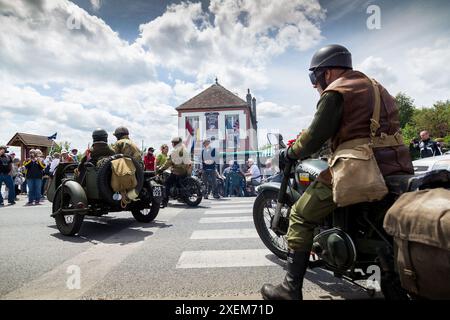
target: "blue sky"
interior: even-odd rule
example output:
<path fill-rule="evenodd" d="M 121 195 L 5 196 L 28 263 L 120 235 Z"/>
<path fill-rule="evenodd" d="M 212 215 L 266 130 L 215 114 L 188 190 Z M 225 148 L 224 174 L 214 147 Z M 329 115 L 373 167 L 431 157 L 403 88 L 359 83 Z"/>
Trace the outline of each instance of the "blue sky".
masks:
<path fill-rule="evenodd" d="M 103 127 L 111 132 L 118 125 L 128 125 L 135 139 L 156 146 L 169 140 L 176 130 L 177 124 L 174 108 L 213 83 L 216 76 L 221 84 L 244 98 L 248 87 L 257 99 L 260 127 L 270 131 L 278 130 L 290 138 L 308 126 L 313 116 L 318 95 L 309 82 L 307 71 L 312 54 L 321 46 L 332 43 L 342 44 L 352 51 L 354 67 L 377 79 L 394 95 L 401 91 L 413 97 L 418 106 L 429 106 L 438 100 L 449 99 L 450 77 L 450 50 L 449 23 L 450 2 L 445 0 L 424 1 L 290 0 L 241 0 L 185 1 L 56 0 L 12 1 L 0 0 L 0 81 L 3 89 L 0 93 L 0 117 L 8 124 L 0 127 L 0 140 L 5 142 L 17 131 L 49 135 L 58 130 L 59 140 L 67 140 L 81 149 L 90 139 L 90 132 L 97 127 Z M 372 5 L 378 6 L 381 16 L 379 29 L 370 30 L 366 23 L 370 15 L 366 9 Z"/>

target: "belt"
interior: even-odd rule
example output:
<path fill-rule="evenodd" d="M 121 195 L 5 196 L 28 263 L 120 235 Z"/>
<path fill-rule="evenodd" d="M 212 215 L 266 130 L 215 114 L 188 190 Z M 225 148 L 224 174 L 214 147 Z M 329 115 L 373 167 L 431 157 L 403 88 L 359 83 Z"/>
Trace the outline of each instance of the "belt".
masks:
<path fill-rule="evenodd" d="M 393 147 L 398 146 L 404 145 L 402 135 L 398 132 L 393 135 L 388 135 L 383 132 L 380 136 L 376 136 L 371 138 L 360 138 L 347 141 L 343 142 L 337 147 L 335 151 L 346 149 L 351 149 L 364 144 L 369 144 L 373 148 Z"/>

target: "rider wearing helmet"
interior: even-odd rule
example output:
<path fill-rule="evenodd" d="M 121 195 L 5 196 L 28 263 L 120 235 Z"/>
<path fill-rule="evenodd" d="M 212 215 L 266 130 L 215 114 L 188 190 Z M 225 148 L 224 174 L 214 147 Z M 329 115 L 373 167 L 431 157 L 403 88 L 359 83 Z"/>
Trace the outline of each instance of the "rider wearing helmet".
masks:
<path fill-rule="evenodd" d="M 157 173 L 159 174 L 170 167 L 171 173 L 167 180 L 165 184 L 166 190 L 165 198 L 163 201 L 162 205 L 166 206 L 168 202 L 170 189 L 176 182 L 179 177 L 183 177 L 190 174 L 191 166 L 191 162 L 190 155 L 182 141 L 182 137 L 176 137 L 171 140 L 173 149 L 170 153 L 168 158 L 162 166 L 157 168 Z"/>
<path fill-rule="evenodd" d="M 310 67 L 310 79 L 314 88 L 318 90 L 320 97 L 314 118 L 309 128 L 299 136 L 295 142 L 284 154 L 285 160 L 292 161 L 305 158 L 318 151 L 326 141 L 331 140 L 331 149 L 333 153 L 343 142 L 359 139 L 368 139 L 371 133 L 370 125 L 375 103 L 375 97 L 372 81 L 363 73 L 353 70 L 351 54 L 346 48 L 340 45 L 328 45 L 318 50 L 313 56 Z M 335 209 L 336 205 L 333 201 L 331 174 L 330 170 L 326 168 L 308 188 L 296 203 L 292 206 L 287 237 L 288 246 L 287 273 L 283 282 L 276 286 L 267 283 L 262 287 L 261 292 L 264 299 L 278 300 L 283 299 L 302 299 L 302 290 L 303 280 L 307 267 L 312 246 L 314 229 L 318 223 Z M 399 112 L 394 99 L 383 86 L 375 82 L 379 89 L 381 101 L 380 126 L 376 133 L 376 138 L 384 132 L 384 137 L 388 137 L 389 143 L 383 144 L 384 147 L 374 146 L 374 154 L 380 170 L 383 176 L 399 174 L 413 174 L 413 168 L 408 150 L 402 141 L 399 131 Z"/>
<path fill-rule="evenodd" d="M 134 142 L 130 140 L 129 135 L 129 130 L 125 127 L 122 126 L 117 128 L 113 134 L 117 138 L 117 142 L 113 145 L 113 149 L 116 154 L 122 154 L 129 157 L 133 158 L 144 167 L 141 152 L 137 146 Z"/>
<path fill-rule="evenodd" d="M 79 164 L 78 169 L 82 168 L 85 162 L 88 161 L 96 165 L 98 161 L 104 158 L 111 156 L 115 154 L 114 152 L 108 144 L 108 133 L 104 129 L 98 128 L 92 132 L 92 136 L 93 142 L 92 147 L 87 150 L 85 154 L 81 160 Z"/>

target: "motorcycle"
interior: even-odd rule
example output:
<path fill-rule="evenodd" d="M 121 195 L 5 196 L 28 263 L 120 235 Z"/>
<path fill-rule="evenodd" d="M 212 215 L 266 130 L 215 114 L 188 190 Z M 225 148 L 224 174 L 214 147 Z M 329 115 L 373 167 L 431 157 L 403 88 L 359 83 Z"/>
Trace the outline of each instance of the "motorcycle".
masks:
<path fill-rule="evenodd" d="M 169 198 L 175 199 L 187 204 L 189 206 L 193 207 L 197 206 L 201 203 L 202 199 L 202 188 L 201 181 L 197 177 L 193 176 L 186 176 L 184 177 L 179 177 L 173 187 L 169 188 L 171 189 L 165 191 L 169 193 Z M 164 185 L 170 174 L 170 172 L 166 171 L 159 175 L 157 181 Z"/>
<path fill-rule="evenodd" d="M 72 236 L 78 233 L 86 216 L 101 216 L 111 212 L 130 211 L 137 222 L 148 223 L 154 220 L 159 213 L 164 187 L 155 181 L 155 173 L 150 171 L 144 171 L 134 159 L 133 162 L 136 168 L 136 177 L 138 184 L 135 189 L 138 196 L 137 200 L 127 203 L 124 208 L 111 187 L 111 161 L 124 156 L 116 155 L 103 160 L 101 165 L 96 166 L 90 162 L 86 162 L 82 169 L 83 173 L 78 175 L 74 174 L 78 165 L 71 163 L 60 163 L 55 171 L 47 192 L 48 199 L 52 204 L 52 212 L 51 217 L 55 219 L 56 226 L 62 235 Z"/>
<path fill-rule="evenodd" d="M 383 220 L 387 211 L 402 193 L 418 190 L 440 187 L 450 188 L 450 177 L 448 173 L 442 174 L 442 170 L 429 172 L 421 175 L 401 175 L 384 177 L 389 191 L 388 195 L 381 201 L 370 203 L 360 203 L 346 207 L 339 207 L 322 222 L 315 230 L 309 268 L 320 268 L 333 272 L 334 276 L 351 282 L 366 291 L 372 297 L 376 292 L 374 287 L 360 284 L 355 281 L 372 280 L 378 272 L 377 280 L 382 293 L 387 300 L 408 299 L 415 297 L 402 288 L 398 274 L 395 268 L 394 260 L 393 239 L 383 230 Z M 286 237 L 289 224 L 289 218 L 291 207 L 301 196 L 306 189 L 328 165 L 326 159 L 320 158 L 312 158 L 283 164 L 278 150 L 272 160 L 276 171 L 282 176 L 281 182 L 271 181 L 260 185 L 257 190 L 258 194 L 253 207 L 253 218 L 256 229 L 259 236 L 268 249 L 281 259 L 286 260 L 288 247 Z M 279 134 L 277 138 L 281 149 L 286 148 Z M 269 143 L 273 144 L 273 139 L 269 139 Z"/>

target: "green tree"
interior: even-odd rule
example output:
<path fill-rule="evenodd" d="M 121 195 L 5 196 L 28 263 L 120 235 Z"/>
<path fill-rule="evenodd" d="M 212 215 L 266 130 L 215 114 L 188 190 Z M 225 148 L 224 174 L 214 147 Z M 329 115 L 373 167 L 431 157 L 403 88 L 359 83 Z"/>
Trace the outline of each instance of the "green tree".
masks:
<path fill-rule="evenodd" d="M 395 98 L 396 104 L 399 110 L 399 113 L 400 127 L 403 128 L 408 124 L 410 123 L 415 111 L 414 102 L 412 98 L 401 92 L 395 96 Z"/>
<path fill-rule="evenodd" d="M 70 149 L 71 143 L 67 141 L 62 141 L 64 142 L 54 142 L 52 150 L 52 154 L 54 154 L 56 152 L 61 153 L 62 148 L 63 149 L 66 149 L 68 152 Z"/>

